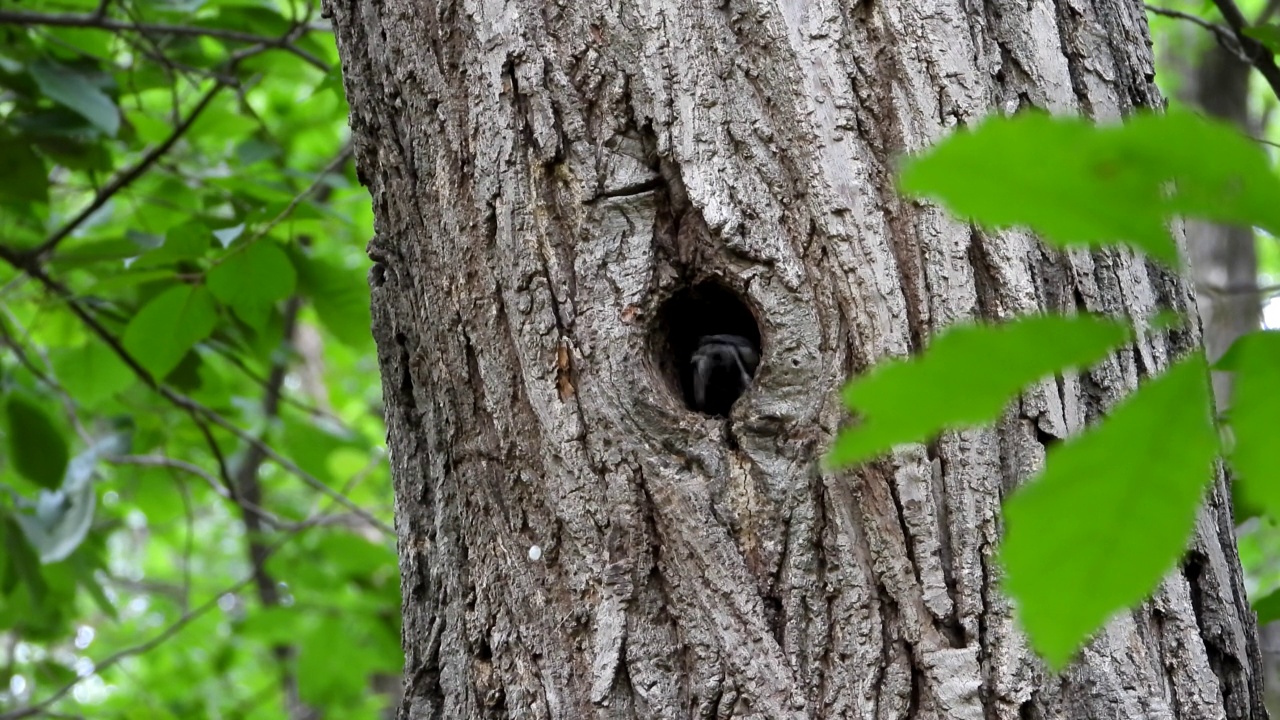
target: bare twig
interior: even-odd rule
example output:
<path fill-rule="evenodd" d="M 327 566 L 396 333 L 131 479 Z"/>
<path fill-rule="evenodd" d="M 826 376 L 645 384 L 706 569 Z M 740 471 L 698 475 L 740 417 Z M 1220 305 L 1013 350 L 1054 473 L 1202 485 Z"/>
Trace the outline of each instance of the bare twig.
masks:
<path fill-rule="evenodd" d="M 1190 22 L 1212 32 L 1220 44 L 1241 61 L 1254 67 L 1267 81 L 1275 95 L 1280 99 L 1280 67 L 1277 67 L 1273 53 L 1269 48 L 1243 32 L 1251 25 L 1232 0 L 1212 0 L 1229 27 L 1207 21 L 1192 14 L 1148 4 L 1144 6 L 1149 12 Z M 1261 22 L 1273 12 L 1275 3 L 1271 3 L 1264 11 Z"/>
<path fill-rule="evenodd" d="M 278 529 L 291 531 L 297 524 L 286 521 L 256 504 L 234 498 L 218 479 L 197 465 L 179 459 L 158 455 L 125 455 L 105 458 L 106 462 L 113 464 L 172 469 L 197 477 L 205 481 L 218 496 L 236 504 L 259 517 L 264 522 Z"/>
<path fill-rule="evenodd" d="M 319 171 L 310 185 L 292 198 L 288 204 L 275 216 L 251 236 L 225 256 L 223 260 L 232 254 L 243 250 L 259 240 L 295 211 L 304 200 L 318 190 L 329 175 L 339 168 L 351 157 L 353 150 L 351 143 L 347 143 L 329 163 Z"/>
<path fill-rule="evenodd" d="M 1280 11 L 1280 1 L 1276 0 L 1269 0 L 1257 19 L 1255 24 L 1260 25 L 1268 22 L 1278 9 Z"/>
<path fill-rule="evenodd" d="M 1237 40 L 1234 32 L 1229 28 L 1216 23 L 1210 22 L 1194 14 L 1167 8 L 1146 4 L 1145 9 L 1154 14 L 1187 21 L 1211 32 L 1220 45 L 1244 64 L 1253 65 L 1252 61 L 1245 53 Z"/>
<path fill-rule="evenodd" d="M 258 568 L 254 575 L 254 581 L 260 602 L 267 608 L 281 605 L 281 596 L 275 579 L 259 561 L 268 548 L 263 538 L 263 524 L 259 517 L 246 510 L 241 512 L 246 532 L 247 551 L 251 563 Z M 262 448 L 265 444 L 265 431 L 260 445 L 253 446 L 241 457 L 234 479 L 238 495 L 247 502 L 262 504 L 263 490 L 258 474 L 266 458 Z M 279 667 L 281 689 L 284 694 L 288 717 L 303 717 L 296 675 L 293 670 L 291 660 L 297 652 L 295 646 L 285 642 L 273 643 L 271 650 Z M 270 367 L 268 381 L 264 388 L 262 403 L 263 416 L 268 422 L 278 418 L 285 377 L 288 369 L 287 358 L 277 357 Z M 287 301 L 284 316 L 284 337 L 286 342 L 290 342 L 296 329 L 301 300 L 297 295 Z"/>
<path fill-rule="evenodd" d="M 316 191 L 329 175 L 341 167 L 351 156 L 353 152 L 353 145 L 349 141 L 330 162 L 323 168 L 319 172 L 311 184 L 304 190 L 291 199 L 287 206 L 249 239 L 246 244 L 254 242 L 266 234 L 290 215 L 305 199 Z"/>
<path fill-rule="evenodd" d="M 79 417 L 76 404 L 70 394 L 57 379 L 49 358 L 39 347 L 32 343 L 33 352 L 41 361 L 43 368 L 37 365 L 27 352 L 23 345 L 24 341 L 30 342 L 29 332 L 6 306 L 0 305 L 0 310 L 10 324 L 21 330 L 23 338 L 19 339 L 11 334 L 8 327 L 4 322 L 0 322 L 0 346 L 8 346 L 22 365 L 40 382 L 50 388 L 59 399 L 78 436 L 90 447 L 93 443 L 93 439 Z"/>
<path fill-rule="evenodd" d="M 1275 95 L 1280 99 L 1280 67 L 1277 67 L 1272 51 L 1260 42 L 1244 34 L 1250 24 L 1233 0 L 1213 0 L 1214 4 L 1233 31 L 1240 46 L 1252 64 L 1267 81 Z"/>
<path fill-rule="evenodd" d="M 1242 285 L 1227 286 L 1213 285 L 1205 283 L 1197 283 L 1197 289 L 1213 296 L 1224 297 L 1248 295 L 1273 296 L 1280 292 L 1280 285 L 1259 286 L 1251 283 Z"/>
<path fill-rule="evenodd" d="M 16 11 L 0 11 L 0 24 L 28 26 L 67 27 L 104 30 L 113 32 L 130 31 L 162 35 L 206 37 L 241 43 L 258 44 L 268 48 L 284 50 L 293 54 L 326 73 L 330 70 L 329 65 L 319 58 L 293 44 L 295 38 L 292 32 L 279 38 L 234 30 L 174 24 L 122 21 L 105 17 L 105 4 L 102 12 L 89 15 L 39 13 Z M 302 25 L 303 32 L 322 31 L 320 27 Z"/>

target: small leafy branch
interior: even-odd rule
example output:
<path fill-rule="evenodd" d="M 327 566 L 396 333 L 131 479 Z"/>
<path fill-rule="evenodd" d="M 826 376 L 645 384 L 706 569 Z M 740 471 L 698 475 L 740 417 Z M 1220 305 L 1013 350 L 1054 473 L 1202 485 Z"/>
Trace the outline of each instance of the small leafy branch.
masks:
<path fill-rule="evenodd" d="M 1258 331 L 1242 337 L 1215 366 L 1235 375 L 1229 415 L 1215 421 L 1206 360 L 1200 351 L 1181 359 L 1110 410 L 1102 421 L 1049 450 L 1041 473 L 1014 492 L 1004 505 L 1005 535 L 999 551 L 1007 591 L 1035 650 L 1055 669 L 1064 666 L 1084 642 L 1116 612 L 1144 600 L 1178 561 L 1191 535 L 1199 506 L 1220 456 L 1230 464 L 1241 499 L 1273 518 L 1280 518 L 1280 450 L 1271 435 L 1280 424 L 1280 333 Z M 1178 216 L 1253 227 L 1280 237 L 1280 180 L 1263 149 L 1230 127 L 1186 113 L 1144 114 L 1114 127 L 1036 114 L 991 119 L 972 131 L 960 132 L 903 166 L 899 183 L 906 194 L 937 199 L 955 213 L 991 227 L 1026 226 L 1057 247 L 1132 245 L 1154 260 L 1177 269 L 1178 249 L 1168 229 Z M 919 357 L 886 361 L 844 388 L 844 401 L 860 422 L 841 433 L 827 460 L 834 467 L 846 467 L 881 456 L 899 444 L 924 442 L 944 431 L 994 422 L 1023 389 L 1044 377 L 1099 362 L 1143 333 L 1192 319 L 1174 316 L 1125 321 L 1094 316 L 1051 314 L 1018 319 L 1003 325 L 962 325 L 941 333 Z M 1265 614 L 1280 603 L 1269 596 L 1254 603 Z"/>

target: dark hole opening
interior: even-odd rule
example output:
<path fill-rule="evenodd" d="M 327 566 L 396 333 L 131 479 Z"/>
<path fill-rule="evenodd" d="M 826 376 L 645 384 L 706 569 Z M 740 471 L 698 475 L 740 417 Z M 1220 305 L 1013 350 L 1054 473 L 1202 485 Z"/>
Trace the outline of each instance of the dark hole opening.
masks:
<path fill-rule="evenodd" d="M 665 302 L 660 310 L 653 345 L 661 369 L 672 389 L 682 398 L 689 409 L 712 415 L 727 416 L 732 406 L 754 378 L 761 352 L 760 330 L 752 311 L 735 292 L 716 282 L 704 282 L 681 290 Z M 699 383 L 702 390 L 699 404 Z M 743 382 L 744 372 L 748 382 Z"/>

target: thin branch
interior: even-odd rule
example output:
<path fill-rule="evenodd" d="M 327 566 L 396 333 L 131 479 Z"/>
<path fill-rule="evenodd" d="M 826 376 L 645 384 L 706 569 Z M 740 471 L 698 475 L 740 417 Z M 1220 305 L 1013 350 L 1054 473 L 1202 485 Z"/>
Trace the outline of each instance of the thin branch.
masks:
<path fill-rule="evenodd" d="M 69 393 L 57 379 L 50 360 L 40 348 L 32 343 L 33 352 L 39 357 L 44 367 L 39 367 L 26 351 L 22 341 L 30 342 L 30 333 L 6 306 L 0 305 L 0 312 L 3 312 L 8 322 L 21 330 L 24 337 L 20 340 L 11 333 L 6 323 L 0 321 L 0 346 L 8 346 L 22 365 L 40 382 L 48 387 L 59 399 L 77 434 L 88 446 L 92 446 L 93 440 L 90 434 L 79 418 L 76 403 Z"/>
<path fill-rule="evenodd" d="M 326 178 L 350 158 L 353 152 L 353 146 L 349 141 L 329 163 L 319 171 L 309 186 L 293 197 L 287 205 L 275 216 L 246 240 L 217 262 L 221 262 L 235 253 L 240 252 L 257 242 L 296 210 L 299 205 L 308 197 L 320 189 Z"/>
<path fill-rule="evenodd" d="M 281 455 L 268 445 L 214 411 L 189 398 L 166 387 L 161 386 L 156 389 L 173 404 L 186 410 L 204 415 L 211 421 L 234 435 L 249 445 L 262 451 L 266 457 L 314 489 L 361 518 L 375 528 L 390 536 L 395 536 L 395 529 L 375 517 L 368 511 L 301 468 L 297 464 Z"/>
<path fill-rule="evenodd" d="M 146 153 L 136 164 L 117 175 L 100 190 L 85 208 L 51 235 L 40 245 L 27 254 L 34 258 L 40 258 L 48 254 L 116 194 L 128 186 L 140 177 L 168 151 L 186 133 L 215 97 L 226 85 L 220 82 L 215 82 L 214 86 L 206 93 L 182 122 L 176 126 L 166 139 Z"/>
<path fill-rule="evenodd" d="M 266 234 L 295 211 L 302 202 L 317 190 L 329 175 L 341 167 L 353 155 L 353 146 L 349 141 L 328 164 L 320 170 L 311 184 L 303 191 L 291 199 L 287 206 L 283 209 L 262 228 L 255 233 L 246 243 L 246 245 L 256 241 Z"/>
<path fill-rule="evenodd" d="M 1213 285 L 1205 283 L 1199 283 L 1195 286 L 1206 294 L 1217 297 L 1246 296 L 1250 295 L 1267 296 L 1273 296 L 1280 292 L 1280 285 L 1260 286 L 1252 283 L 1241 285 L 1227 286 Z"/>
<path fill-rule="evenodd" d="M 172 624 L 150 639 L 137 645 L 125 648 L 95 663 L 92 674 L 99 675 L 128 658 L 148 652 L 176 635 L 189 624 L 218 607 L 222 597 L 239 592 L 253 582 L 254 574 L 259 568 L 255 565 L 245 577 L 227 588 L 214 594 L 202 604 L 184 613 Z M 17 720 L 45 713 L 46 709 L 65 696 L 89 675 L 77 677 L 64 685 L 39 702 L 0 715 L 0 720 Z M 271 545 L 259 564 L 265 564 L 268 559 L 297 533 L 290 533 Z"/>
<path fill-rule="evenodd" d="M 279 38 L 234 30 L 162 23 L 128 22 L 109 18 L 96 12 L 92 15 L 52 14 L 15 11 L 0 11 L 0 25 L 4 24 L 24 26 L 67 27 L 104 30 L 113 32 L 128 31 L 165 35 L 197 37 L 208 37 L 227 41 L 262 45 L 267 48 L 279 49 L 292 53 L 325 73 L 330 71 L 329 65 L 319 58 L 293 44 L 293 32 Z M 302 25 L 304 32 L 321 31 L 319 27 Z"/>
<path fill-rule="evenodd" d="M 192 495 L 188 482 L 180 481 L 176 483 L 182 502 L 185 522 L 184 535 L 184 543 L 181 566 L 182 586 L 181 608 L 184 613 L 190 609 L 190 600 L 192 585 L 191 578 L 192 560 L 195 550 L 195 527 L 196 517 L 192 501 Z"/>
<path fill-rule="evenodd" d="M 1167 8 L 1146 4 L 1145 9 L 1154 14 L 1187 21 L 1211 32 L 1221 46 L 1239 60 L 1248 65 L 1253 65 L 1251 58 L 1246 55 L 1236 38 L 1235 34 L 1230 28 L 1205 20 L 1197 15 Z"/>
<path fill-rule="evenodd" d="M 1264 24 L 1270 20 L 1277 10 L 1280 10 L 1280 1 L 1276 0 L 1269 0 L 1267 4 L 1259 15 L 1258 19 L 1256 20 L 1255 25 L 1260 25 Z"/>
<path fill-rule="evenodd" d="M 214 594 L 202 604 L 183 613 L 176 621 L 154 637 L 137 645 L 125 648 L 95 663 L 93 673 L 75 678 L 39 702 L 0 715 L 0 720 L 19 720 L 37 715 L 50 715 L 48 708 L 71 692 L 77 685 L 88 677 L 99 675 L 128 658 L 148 652 L 175 636 L 190 623 L 218 607 L 222 597 L 239 592 L 254 581 L 255 574 L 282 547 L 304 530 L 329 524 L 330 516 L 322 513 L 294 526 L 283 536 L 266 548 L 265 553 L 258 559 L 245 577 L 225 589 Z"/>
<path fill-rule="evenodd" d="M 296 528 L 298 524 L 283 520 L 272 512 L 242 498 L 238 499 L 234 498 L 218 479 L 195 464 L 161 455 L 128 455 L 108 457 L 104 460 L 110 464 L 172 469 L 200 478 L 220 497 L 255 515 L 264 522 L 277 529 L 287 531 Z"/>
<path fill-rule="evenodd" d="M 254 579 L 259 601 L 267 608 L 281 605 L 281 596 L 275 579 L 258 559 L 263 557 L 267 547 L 263 539 L 263 524 L 259 517 L 247 511 L 241 511 L 246 533 L 246 549 L 251 563 L 258 567 Z M 258 476 L 266 457 L 260 446 L 253 446 L 241 456 L 234 480 L 238 495 L 249 503 L 262 504 L 263 488 Z M 299 709 L 303 707 L 298 690 L 297 678 L 291 662 L 296 653 L 295 645 L 282 641 L 273 644 L 271 650 L 279 668 L 281 689 L 284 695 L 287 715 L 292 718 L 303 716 Z M 261 413 L 268 423 L 278 418 L 284 382 L 288 369 L 287 357 L 277 357 L 270 367 L 268 383 L 264 388 Z M 284 339 L 290 343 L 296 330 L 301 300 L 296 294 L 287 301 L 284 316 Z M 260 439 L 265 446 L 266 429 Z"/>
<path fill-rule="evenodd" d="M 1252 66 L 1264 77 L 1277 97 L 1280 98 L 1280 70 L 1270 49 L 1258 41 L 1243 33 L 1251 25 L 1232 0 L 1212 0 L 1229 27 L 1207 21 L 1193 14 L 1147 4 L 1145 8 L 1154 14 L 1184 20 L 1210 31 L 1224 48 L 1243 62 Z M 1264 18 L 1274 11 L 1274 2 L 1264 12 Z"/>
<path fill-rule="evenodd" d="M 226 430 L 250 446 L 259 449 L 271 460 L 306 484 L 363 519 L 372 526 L 391 536 L 395 535 L 394 529 L 349 499 L 274 450 L 251 433 L 242 429 L 216 412 L 191 398 L 163 385 L 126 350 L 118 339 L 83 306 L 68 288 L 49 276 L 30 255 L 21 255 L 0 243 L 0 259 L 17 269 L 25 272 L 64 301 L 73 314 L 96 335 L 132 370 L 137 377 L 176 407 L 185 411 L 198 425 L 207 430 L 201 421 L 206 420 Z"/>
<path fill-rule="evenodd" d="M 1251 25 L 1236 5 L 1233 0 L 1213 0 L 1215 5 L 1235 34 L 1237 42 L 1248 57 L 1251 63 L 1267 81 L 1276 97 L 1280 98 L 1280 68 L 1276 64 L 1272 51 L 1260 42 L 1243 33 Z"/>

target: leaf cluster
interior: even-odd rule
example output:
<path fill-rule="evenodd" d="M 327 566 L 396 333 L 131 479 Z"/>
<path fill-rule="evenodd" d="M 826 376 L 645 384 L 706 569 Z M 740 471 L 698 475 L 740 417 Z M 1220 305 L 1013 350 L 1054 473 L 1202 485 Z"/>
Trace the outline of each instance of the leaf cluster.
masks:
<path fill-rule="evenodd" d="M 1216 366 L 1236 376 L 1229 414 L 1215 419 L 1206 361 L 1200 352 L 1175 360 L 1114 406 L 1102 408 L 1104 419 L 1047 450 L 1041 471 L 1004 500 L 1004 537 L 998 552 L 1005 574 L 1004 583 L 1033 646 L 1052 667 L 1061 667 L 1110 616 L 1146 598 L 1184 552 L 1204 493 L 1221 458 L 1231 465 L 1241 498 L 1258 512 L 1280 519 L 1280 458 L 1269 435 L 1280 418 L 1280 333 L 1259 330 L 1240 339 Z M 992 232 L 1013 225 L 1030 227 L 1048 244 L 1061 248 L 1130 246 L 1176 270 L 1179 256 L 1171 233 L 1178 217 L 1193 217 L 1280 233 L 1280 179 L 1263 149 L 1228 126 L 1187 113 L 1143 114 L 1117 126 L 1034 114 L 992 118 L 973 130 L 959 132 L 904 165 L 899 179 L 906 194 L 932 198 Z M 1045 314 L 994 324 L 959 325 L 941 332 L 918 357 L 886 361 L 847 385 L 843 398 L 858 420 L 840 435 L 827 460 L 836 467 L 868 461 L 904 444 L 926 442 L 940 433 L 997 421 L 1023 390 L 1052 375 L 1087 373 L 1168 326 L 1195 318 L 1105 318 L 1083 314 Z M 1267 597 L 1258 606 L 1280 605 Z"/>
<path fill-rule="evenodd" d="M 373 226 L 368 196 L 354 178 L 336 48 L 315 2 L 300 0 L 32 0 L 0 10 L 0 390 L 0 717 L 39 710 L 100 718 L 287 717 L 296 703 L 343 717 L 378 717 L 399 674 L 399 594 L 376 362 L 373 358 L 362 247 Z"/>

